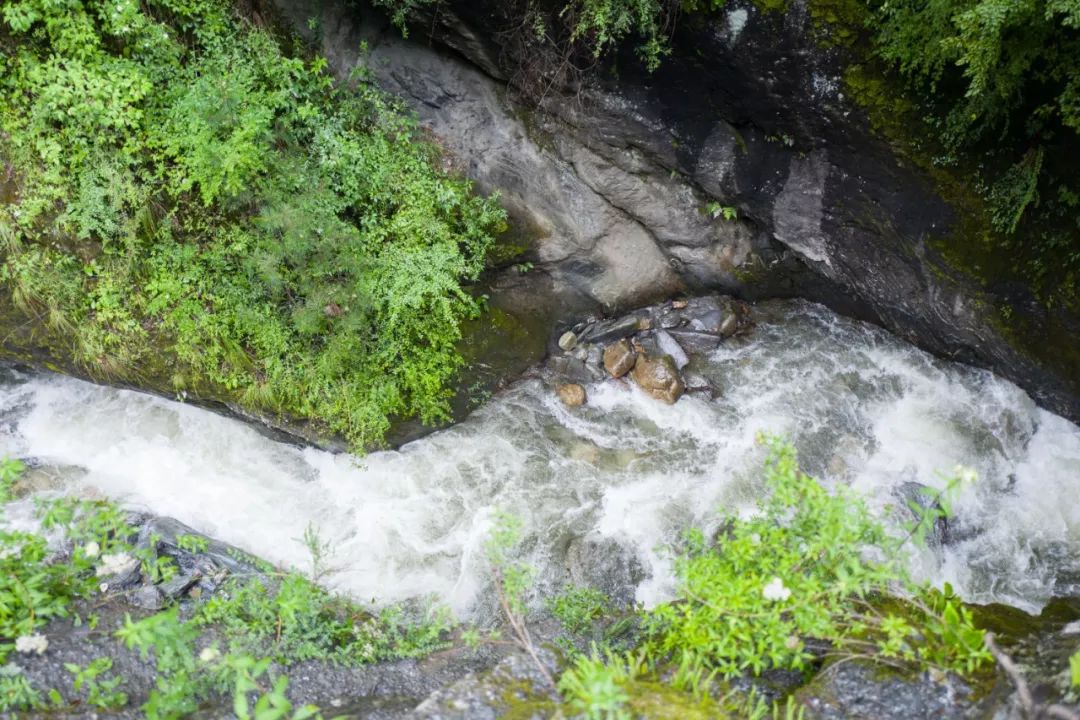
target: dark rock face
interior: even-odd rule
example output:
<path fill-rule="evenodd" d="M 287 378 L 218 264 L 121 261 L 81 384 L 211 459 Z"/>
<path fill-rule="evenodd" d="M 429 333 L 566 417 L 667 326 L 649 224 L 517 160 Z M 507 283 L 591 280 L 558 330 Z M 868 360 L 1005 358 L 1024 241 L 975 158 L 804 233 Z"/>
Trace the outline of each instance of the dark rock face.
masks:
<path fill-rule="evenodd" d="M 569 313 L 591 305 L 620 310 L 684 291 L 720 291 L 747 298 L 798 295 L 880 324 L 936 354 L 993 369 L 1021 384 L 1041 403 L 1073 419 L 1080 418 L 1080 366 L 1070 340 L 1080 332 L 1080 319 L 1037 306 L 1023 290 L 1008 291 L 1024 329 L 1001 330 L 994 307 L 1003 299 L 948 267 L 934 249 L 934 240 L 950 237 L 959 220 L 925 175 L 909 167 L 870 131 L 862 113 L 844 94 L 842 50 L 822 48 L 812 28 L 810 0 L 792 3 L 786 13 L 764 14 L 746 0 L 729 3 L 723 15 L 700 21 L 684 18 L 673 41 L 673 52 L 654 75 L 643 71 L 628 48 L 615 73 L 602 73 L 572 92 L 553 86 L 537 108 L 515 100 L 513 48 L 501 45 L 509 4 L 491 0 L 445 3 L 406 40 L 375 13 L 330 0 L 274 0 L 284 15 L 303 33 L 309 18 L 317 18 L 323 52 L 342 75 L 359 63 L 361 40 L 372 49 L 363 60 L 377 82 L 404 99 L 482 190 L 499 190 L 519 229 L 532 238 L 536 265 L 554 298 Z M 737 209 L 737 219 L 727 220 L 705 210 L 718 204 Z"/>

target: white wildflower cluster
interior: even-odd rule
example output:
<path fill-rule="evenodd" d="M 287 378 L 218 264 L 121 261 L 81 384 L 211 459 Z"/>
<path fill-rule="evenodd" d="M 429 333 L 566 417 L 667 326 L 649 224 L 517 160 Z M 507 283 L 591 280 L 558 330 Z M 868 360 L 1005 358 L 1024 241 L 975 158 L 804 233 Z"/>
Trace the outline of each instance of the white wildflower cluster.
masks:
<path fill-rule="evenodd" d="M 202 650 L 199 655 L 199 660 L 204 663 L 209 664 L 214 662 L 220 658 L 220 652 L 215 646 L 209 646 Z"/>
<path fill-rule="evenodd" d="M 101 556 L 101 564 L 96 568 L 96 577 L 104 577 L 117 575 L 125 573 L 132 569 L 136 565 L 138 561 L 130 555 L 126 553 L 115 553 L 111 554 L 106 554 Z"/>
<path fill-rule="evenodd" d="M 973 484 L 978 480 L 978 475 L 975 469 L 964 465 L 959 464 L 954 467 L 953 474 L 963 485 L 968 485 Z"/>
<path fill-rule="evenodd" d="M 774 576 L 769 583 L 764 586 L 762 590 L 762 594 L 765 599 L 771 601 L 785 601 L 791 597 L 791 590 L 785 587 L 781 578 Z"/>
<path fill-rule="evenodd" d="M 98 556 L 100 552 L 100 545 L 96 542 L 92 541 L 87 543 L 83 548 L 84 555 L 88 558 L 94 558 Z"/>
<path fill-rule="evenodd" d="M 40 655 L 44 653 L 48 647 L 48 640 L 43 634 L 31 634 L 18 637 L 15 642 L 15 648 L 17 652 L 27 654 L 33 653 Z"/>

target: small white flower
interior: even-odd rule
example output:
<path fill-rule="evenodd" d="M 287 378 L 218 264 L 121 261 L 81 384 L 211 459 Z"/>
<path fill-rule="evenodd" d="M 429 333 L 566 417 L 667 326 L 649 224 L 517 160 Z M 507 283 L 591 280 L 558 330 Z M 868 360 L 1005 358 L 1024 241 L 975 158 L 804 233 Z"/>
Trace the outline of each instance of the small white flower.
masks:
<path fill-rule="evenodd" d="M 100 547 L 98 543 L 94 541 L 91 541 L 84 546 L 84 554 L 89 558 L 93 558 L 97 556 L 100 552 Z"/>
<path fill-rule="evenodd" d="M 752 545 L 756 546 L 761 544 L 761 537 L 759 533 L 752 533 L 749 538 Z"/>
<path fill-rule="evenodd" d="M 48 640 L 44 635 L 38 634 L 31 634 L 18 637 L 15 643 L 15 648 L 17 652 L 28 654 L 33 653 L 40 655 L 44 653 L 48 646 Z"/>
<path fill-rule="evenodd" d="M 978 475 L 975 469 L 970 467 L 958 464 L 955 467 L 953 472 L 956 478 L 963 484 L 972 484 L 976 482 L 978 478 Z"/>
<path fill-rule="evenodd" d="M 109 587 L 108 583 L 107 583 L 102 582 L 99 586 L 99 591 L 104 594 L 108 591 Z"/>
<path fill-rule="evenodd" d="M 786 601 L 791 595 L 791 590 L 785 587 L 782 580 L 778 577 L 773 577 L 768 584 L 763 587 L 762 594 L 765 599 L 771 601 Z"/>
<path fill-rule="evenodd" d="M 211 663 L 215 661 L 220 657 L 220 653 L 216 647 L 211 646 L 205 648 L 200 652 L 199 657 L 200 661 L 204 663 Z"/>
<path fill-rule="evenodd" d="M 130 570 L 138 561 L 127 553 L 116 553 L 114 554 L 105 554 L 101 556 L 101 563 L 95 572 L 98 577 L 112 576 L 124 573 Z"/>

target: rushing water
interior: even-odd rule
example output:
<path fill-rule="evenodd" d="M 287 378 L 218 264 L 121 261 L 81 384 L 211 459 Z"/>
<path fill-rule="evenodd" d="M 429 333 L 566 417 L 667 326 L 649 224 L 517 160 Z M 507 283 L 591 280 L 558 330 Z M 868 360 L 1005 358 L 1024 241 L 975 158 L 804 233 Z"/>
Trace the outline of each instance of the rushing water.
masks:
<path fill-rule="evenodd" d="M 285 565 L 305 566 L 307 553 L 297 540 L 310 523 L 337 546 L 335 584 L 361 598 L 388 601 L 434 592 L 463 615 L 475 608 L 484 586 L 483 544 L 497 509 L 520 515 L 525 520 L 527 554 L 549 584 L 563 581 L 567 546 L 581 538 L 612 538 L 637 557 L 649 576 L 637 587 L 637 598 L 650 604 L 670 593 L 670 568 L 661 549 L 690 524 L 715 524 L 718 510 L 748 511 L 758 494 L 762 449 L 754 443 L 758 431 L 785 433 L 797 444 L 805 468 L 828 482 L 849 482 L 887 515 L 901 514 L 897 488 L 910 480 L 938 488 L 957 463 L 976 469 L 980 479 L 961 492 L 951 543 L 912 559 L 915 573 L 939 583 L 948 580 L 972 601 L 1005 601 L 1033 611 L 1055 593 L 1080 593 L 1080 428 L 1038 407 L 1017 386 L 985 372 L 937 360 L 880 330 L 803 303 L 764 303 L 755 309 L 758 325 L 747 337 L 732 339 L 709 356 L 696 358 L 689 369 L 719 389 L 716 399 L 688 395 L 672 407 L 653 401 L 626 383 L 611 381 L 590 386 L 587 407 L 567 410 L 538 379 L 519 383 L 460 424 L 391 452 L 359 458 L 275 443 L 243 424 L 190 406 L 50 375 L 13 375 L 0 389 L 0 451 L 30 458 L 41 466 L 29 480 L 55 491 L 103 494 L 129 505 L 176 517 L 201 531 Z"/>

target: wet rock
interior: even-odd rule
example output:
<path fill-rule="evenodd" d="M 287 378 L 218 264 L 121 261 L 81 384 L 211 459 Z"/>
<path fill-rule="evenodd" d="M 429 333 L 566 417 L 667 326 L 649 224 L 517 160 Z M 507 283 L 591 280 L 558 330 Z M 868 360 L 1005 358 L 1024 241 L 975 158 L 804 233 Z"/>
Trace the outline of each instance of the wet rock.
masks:
<path fill-rule="evenodd" d="M 573 331 L 567 331 L 561 335 L 558 341 L 558 346 L 564 351 L 570 351 L 577 345 L 578 337 Z"/>
<path fill-rule="evenodd" d="M 634 366 L 638 356 L 631 346 L 628 340 L 623 339 L 606 347 L 603 353 L 603 364 L 606 371 L 614 378 L 620 378 L 630 371 Z"/>
<path fill-rule="evenodd" d="M 647 393 L 653 397 L 669 404 L 674 404 L 685 391 L 685 387 L 674 361 L 667 355 L 652 357 L 640 354 L 631 375 L 635 382 Z"/>
<path fill-rule="evenodd" d="M 588 348 L 588 352 L 585 361 L 590 368 L 595 367 L 600 367 L 603 363 L 603 352 L 598 345 L 590 345 Z"/>
<path fill-rule="evenodd" d="M 636 589 L 649 576 L 634 549 L 623 546 L 616 540 L 591 533 L 573 540 L 567 548 L 566 563 L 571 582 L 577 585 L 592 587 L 606 594 L 616 607 L 629 608 L 634 605 Z"/>
<path fill-rule="evenodd" d="M 737 331 L 738 327 L 738 320 L 736 314 L 729 314 L 724 319 L 720 325 L 719 330 L 719 334 L 723 337 L 729 337 Z"/>
<path fill-rule="evenodd" d="M 141 528 L 138 544 L 141 548 L 153 545 L 156 552 L 167 555 L 175 560 L 183 573 L 188 574 L 199 572 L 205 575 L 210 574 L 207 570 L 215 565 L 236 574 L 249 574 L 261 572 L 259 562 L 238 548 L 206 536 L 173 518 L 167 517 L 153 517 Z M 202 549 L 195 553 L 181 548 L 182 538 L 187 540 L 186 547 L 193 547 L 192 543 L 204 544 Z"/>
<path fill-rule="evenodd" d="M 676 368 L 680 370 L 689 364 L 689 358 L 684 350 L 678 342 L 667 332 L 663 330 L 658 330 L 655 334 L 657 342 L 662 353 L 671 357 L 675 364 Z"/>
<path fill-rule="evenodd" d="M 595 373 L 587 363 L 577 358 L 566 356 L 556 356 L 549 361 L 549 366 L 556 376 L 564 382 L 584 384 L 603 377 L 601 369 L 597 368 Z"/>
<path fill-rule="evenodd" d="M 895 494 L 902 502 L 905 510 L 910 514 L 913 520 L 918 521 L 927 513 L 936 516 L 926 537 L 927 543 L 933 546 L 940 546 L 946 544 L 949 540 L 949 527 L 948 520 L 940 500 L 939 493 L 933 489 L 914 481 L 908 481 L 903 483 L 896 489 Z"/>
<path fill-rule="evenodd" d="M 967 717 L 971 708 L 971 688 L 956 676 L 932 677 L 929 672 L 905 675 L 886 674 L 880 666 L 857 661 L 836 664 L 824 670 L 794 696 L 807 707 L 806 720 L 910 720 L 914 718 L 957 719 Z"/>
<path fill-rule="evenodd" d="M 493 720 L 511 715 L 522 718 L 551 718 L 554 708 L 554 690 L 547 677 L 557 677 L 555 658 L 549 651 L 541 648 L 537 653 L 546 670 L 541 671 L 534 660 L 523 651 L 516 652 L 500 661 L 491 671 L 471 674 L 452 684 L 433 693 L 415 708 L 409 717 L 430 720 Z"/>
<path fill-rule="evenodd" d="M 556 387 L 556 393 L 563 404 L 569 407 L 580 407 L 586 403 L 587 398 L 585 388 L 578 384 L 563 384 Z"/>
<path fill-rule="evenodd" d="M 198 583 L 202 576 L 201 573 L 195 573 L 188 575 L 178 575 L 160 584 L 158 588 L 162 595 L 171 600 L 178 599 L 189 591 L 194 586 Z"/>
<path fill-rule="evenodd" d="M 618 318 L 597 322 L 592 324 L 582 331 L 579 339 L 584 342 L 604 344 L 628 337 L 643 329 L 640 324 L 641 319 L 636 313 Z"/>
<path fill-rule="evenodd" d="M 155 585 L 145 584 L 136 589 L 129 597 L 129 601 L 132 605 L 146 610 L 155 611 L 164 607 L 167 602 L 162 592 Z"/>
<path fill-rule="evenodd" d="M 721 339 L 718 335 L 693 330 L 681 329 L 672 329 L 667 333 L 673 338 L 684 348 L 691 353 L 707 353 L 713 351 L 719 346 Z"/>

